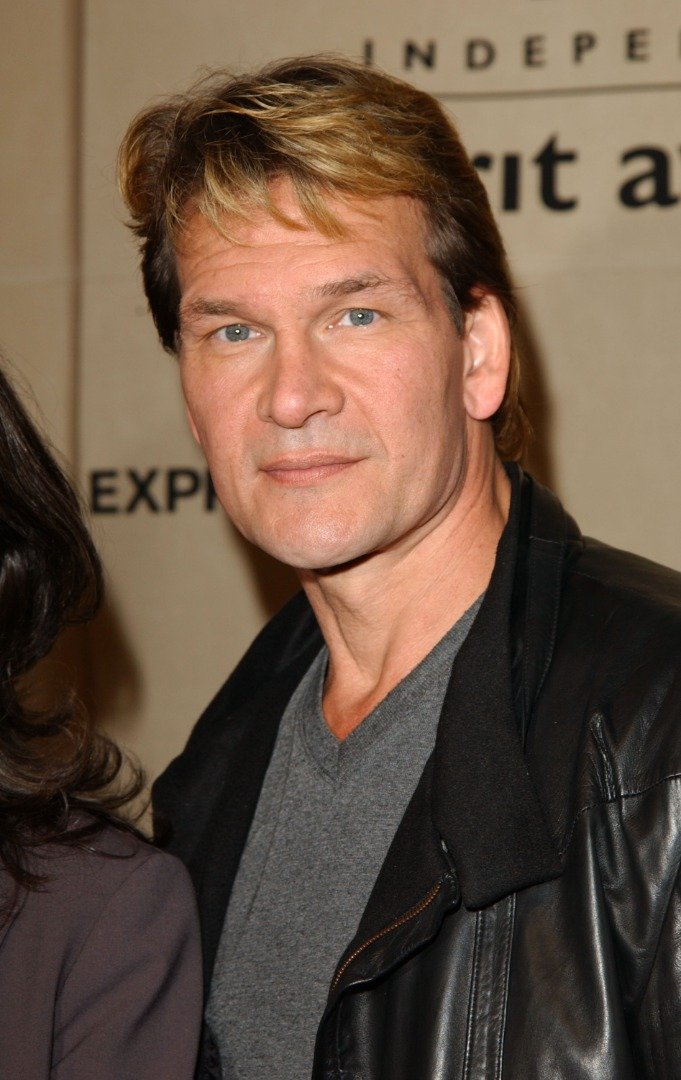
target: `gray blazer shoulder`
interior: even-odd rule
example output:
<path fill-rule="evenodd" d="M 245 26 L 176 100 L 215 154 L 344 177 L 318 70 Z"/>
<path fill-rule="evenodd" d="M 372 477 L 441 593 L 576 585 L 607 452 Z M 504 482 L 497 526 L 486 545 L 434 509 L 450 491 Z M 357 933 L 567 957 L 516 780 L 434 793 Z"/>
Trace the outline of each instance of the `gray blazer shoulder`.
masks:
<path fill-rule="evenodd" d="M 0 1054 L 1 1074 L 13 1080 L 176 1080 L 192 1080 L 201 1021 L 201 969 L 199 935 L 193 890 L 187 872 L 177 859 L 159 851 L 133 835 L 108 826 L 82 849 L 47 846 L 32 854 L 30 869 L 50 878 L 38 892 L 21 890 L 14 897 L 13 909 L 0 929 Z M 0 870 L 2 899 L 14 896 L 7 873 Z"/>

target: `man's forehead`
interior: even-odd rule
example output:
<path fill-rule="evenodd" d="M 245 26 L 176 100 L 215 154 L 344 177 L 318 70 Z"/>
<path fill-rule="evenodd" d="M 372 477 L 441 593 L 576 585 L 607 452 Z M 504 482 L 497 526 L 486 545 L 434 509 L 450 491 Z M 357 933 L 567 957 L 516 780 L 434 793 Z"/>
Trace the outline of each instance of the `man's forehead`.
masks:
<path fill-rule="evenodd" d="M 368 238 L 382 240 L 388 245 L 401 246 L 407 238 L 421 247 L 425 239 L 425 216 L 420 202 L 412 197 L 391 195 L 368 198 L 364 197 L 327 195 L 322 197 L 329 224 L 326 228 L 324 222 L 314 223 L 306 216 L 289 182 L 280 181 L 271 189 L 272 209 L 256 204 L 245 203 L 242 214 L 223 215 L 219 220 L 208 220 L 196 206 L 189 211 L 183 228 L 176 240 L 175 249 L 179 257 L 220 241 L 234 248 L 313 244 L 334 248 L 345 243 L 359 242 Z"/>

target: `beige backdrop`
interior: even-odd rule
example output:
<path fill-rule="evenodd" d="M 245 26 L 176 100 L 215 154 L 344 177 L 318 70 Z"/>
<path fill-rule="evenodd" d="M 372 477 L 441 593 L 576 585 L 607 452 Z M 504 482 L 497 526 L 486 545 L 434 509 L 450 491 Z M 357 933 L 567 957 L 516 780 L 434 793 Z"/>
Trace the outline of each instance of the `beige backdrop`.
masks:
<path fill-rule="evenodd" d="M 388 0 L 290 0 L 285 6 L 275 0 L 89 0 L 3 0 L 3 142 L 0 342 L 20 373 L 32 384 L 47 432 L 69 458 L 93 506 L 93 525 L 109 574 L 109 604 L 86 642 L 87 697 L 100 719 L 140 756 L 153 777 L 180 748 L 193 721 L 266 617 L 294 586 L 292 578 L 238 539 L 212 500 L 205 469 L 185 427 L 175 365 L 157 345 L 136 270 L 137 257 L 113 183 L 117 144 L 131 115 L 155 96 L 181 88 L 208 66 L 244 67 L 276 56 L 328 49 L 364 57 L 440 96 L 455 117 L 486 181 L 507 241 L 526 317 L 529 388 L 539 438 L 531 466 L 554 486 L 587 532 L 680 568 L 677 440 L 681 163 L 678 122 L 681 81 L 681 5 L 662 0 L 596 5 L 578 0 L 425 0 L 417 5 Z"/>

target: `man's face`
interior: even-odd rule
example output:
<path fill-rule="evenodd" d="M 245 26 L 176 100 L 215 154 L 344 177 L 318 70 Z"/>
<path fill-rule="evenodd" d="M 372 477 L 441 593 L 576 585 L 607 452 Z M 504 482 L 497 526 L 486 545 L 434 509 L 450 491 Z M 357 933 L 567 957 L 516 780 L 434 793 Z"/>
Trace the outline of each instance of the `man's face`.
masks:
<path fill-rule="evenodd" d="M 206 456 L 220 501 L 239 530 L 258 546 L 292 567 L 318 571 L 383 551 L 407 549 L 445 519 L 455 505 L 466 461 L 466 414 L 463 402 L 463 348 L 444 300 L 440 280 L 425 252 L 423 216 L 419 206 L 406 196 L 329 203 L 346 231 L 342 239 L 331 239 L 312 228 L 291 229 L 262 212 L 232 230 L 238 243 L 225 240 L 198 213 L 190 220 L 176 252 L 181 292 L 181 375 L 191 426 Z M 304 222 L 286 182 L 273 189 L 278 204 L 292 218 Z"/>

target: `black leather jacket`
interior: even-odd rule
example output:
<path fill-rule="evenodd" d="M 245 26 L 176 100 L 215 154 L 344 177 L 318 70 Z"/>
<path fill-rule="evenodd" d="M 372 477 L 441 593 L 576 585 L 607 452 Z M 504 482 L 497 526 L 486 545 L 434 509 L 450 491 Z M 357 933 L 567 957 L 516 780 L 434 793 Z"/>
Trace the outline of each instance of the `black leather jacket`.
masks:
<path fill-rule="evenodd" d="M 338 965 L 319 1030 L 312 1074 L 316 1080 L 611 1080 L 681 1078 L 681 693 L 681 575 L 584 538 L 553 496 L 512 467 L 512 508 L 483 605 L 453 667 L 435 748 L 386 858 L 356 936 Z M 186 749 L 155 785 L 156 811 L 174 830 L 170 848 L 185 859 L 196 881 L 203 918 L 206 977 L 209 981 L 226 905 L 284 707 L 321 641 L 307 602 L 298 596 L 267 626 L 199 722 Z M 208 1038 L 198 1076 L 219 1077 L 219 1062 Z"/>

